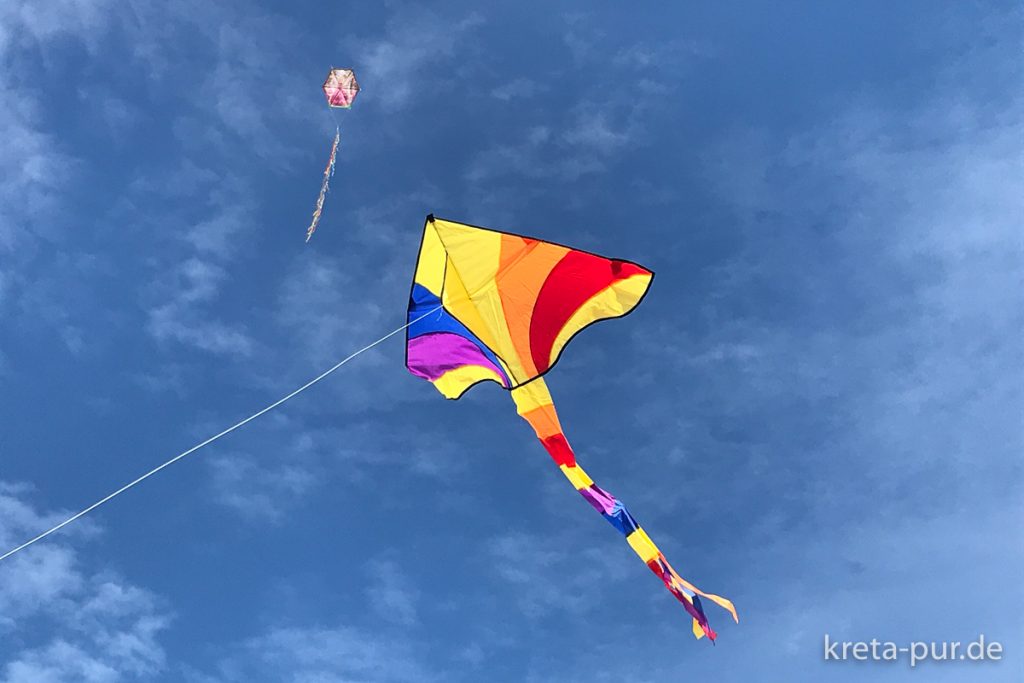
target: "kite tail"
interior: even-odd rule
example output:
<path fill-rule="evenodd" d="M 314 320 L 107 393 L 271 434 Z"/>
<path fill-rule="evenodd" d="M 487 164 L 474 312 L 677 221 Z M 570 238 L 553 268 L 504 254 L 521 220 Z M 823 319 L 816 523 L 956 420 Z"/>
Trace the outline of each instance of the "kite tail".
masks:
<path fill-rule="evenodd" d="M 336 156 L 340 138 L 340 130 L 336 128 L 336 134 L 333 141 L 329 160 L 324 172 L 322 184 L 310 225 L 307 230 L 306 242 L 308 243 L 318 225 L 321 215 L 326 194 L 329 188 L 329 178 L 334 175 Z"/>
<path fill-rule="evenodd" d="M 701 603 L 701 597 L 708 599 L 730 612 L 738 623 L 738 615 L 731 601 L 716 595 L 704 593 L 682 578 L 671 566 L 658 548 L 623 504 L 611 494 L 597 486 L 576 462 L 575 456 L 563 433 L 550 395 L 543 379 L 539 378 L 511 391 L 519 413 L 533 428 L 542 443 L 562 472 L 584 498 L 625 537 L 630 546 L 681 603 L 692 618 L 692 630 L 697 639 L 708 636 L 713 642 L 718 635 L 710 626 Z"/>

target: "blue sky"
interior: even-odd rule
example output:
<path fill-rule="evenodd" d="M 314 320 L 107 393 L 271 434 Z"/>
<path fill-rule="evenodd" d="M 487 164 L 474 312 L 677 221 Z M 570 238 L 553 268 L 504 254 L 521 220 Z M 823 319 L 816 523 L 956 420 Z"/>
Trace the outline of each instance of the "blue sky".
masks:
<path fill-rule="evenodd" d="M 692 640 L 685 614 L 614 533 L 571 491 L 500 389 L 486 385 L 451 403 L 404 369 L 401 341 L 383 344 L 299 398 L 150 480 L 64 532 L 0 564 L 0 682 L 651 681 L 858 680 L 1011 681 L 1022 675 L 1024 538 L 1022 533 L 1021 12 L 1010 3 L 771 3 L 706 3 L 701 7 L 600 3 L 340 3 L 68 0 L 5 0 L 0 10 L 0 538 L 4 550 L 282 395 L 401 322 L 425 213 L 517 231 L 644 264 L 658 273 L 651 293 L 630 318 L 593 327 L 575 340 L 548 381 L 579 458 L 598 482 L 624 500 L 685 577 L 736 602 L 740 624 L 713 610 L 718 646 Z M 1007 652 L 999 664 L 823 663 L 823 634 L 845 640 L 1001 640 Z M 343 114 L 339 163 L 319 232 L 302 243 L 335 123 L 318 89 L 329 65 L 355 67 L 364 92 Z"/>

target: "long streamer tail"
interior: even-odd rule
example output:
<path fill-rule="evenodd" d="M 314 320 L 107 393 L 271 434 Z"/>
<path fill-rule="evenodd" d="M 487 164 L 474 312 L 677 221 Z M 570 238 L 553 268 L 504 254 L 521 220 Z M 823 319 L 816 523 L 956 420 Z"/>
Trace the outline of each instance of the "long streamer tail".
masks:
<path fill-rule="evenodd" d="M 623 504 L 611 494 L 597 486 L 576 462 L 575 456 L 563 433 L 549 392 L 542 377 L 511 391 L 519 414 L 531 425 L 547 451 L 566 477 L 586 500 L 625 537 L 629 545 L 681 603 L 692 618 L 692 630 L 697 639 L 707 636 L 714 642 L 717 635 L 710 625 L 703 609 L 700 598 L 705 598 L 723 607 L 738 621 L 738 615 L 731 601 L 716 595 L 705 593 L 682 578 L 672 567 L 658 548 Z"/>
<path fill-rule="evenodd" d="M 326 195 L 329 188 L 329 179 L 333 176 L 335 169 L 336 156 L 340 140 L 340 130 L 336 128 L 336 133 L 333 142 L 328 163 L 324 170 L 322 183 L 315 209 L 312 215 L 312 219 L 307 231 L 306 243 L 308 243 L 318 225 L 321 215 Z"/>

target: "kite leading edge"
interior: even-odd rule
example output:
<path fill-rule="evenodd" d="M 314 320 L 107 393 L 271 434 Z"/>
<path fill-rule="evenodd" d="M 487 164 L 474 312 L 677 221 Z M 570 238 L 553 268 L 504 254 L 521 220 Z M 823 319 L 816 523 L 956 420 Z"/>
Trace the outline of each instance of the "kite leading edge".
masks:
<path fill-rule="evenodd" d="M 645 297 L 654 273 L 632 262 L 608 258 L 543 241 L 427 216 L 411 292 L 408 314 L 406 364 L 411 373 L 429 380 L 447 398 L 456 399 L 478 382 L 493 381 L 510 391 L 519 413 L 531 426 L 547 451 L 574 488 L 625 537 L 628 544 L 691 614 L 693 635 L 714 641 L 717 635 L 708 622 L 700 598 L 705 598 L 725 608 L 738 623 L 737 611 L 729 600 L 700 590 L 680 576 L 621 501 L 595 484 L 581 468 L 563 432 L 543 377 L 556 363 L 565 345 L 581 330 L 598 321 L 627 315 Z"/>
<path fill-rule="evenodd" d="M 329 73 L 322 87 L 329 107 L 333 109 L 350 109 L 360 89 L 354 73 L 351 69 L 336 69 L 332 68 Z M 328 161 L 324 171 L 321 187 L 311 221 L 307 229 L 306 243 L 308 243 L 319 223 L 326 195 L 329 189 L 329 181 L 335 170 L 336 157 L 340 139 L 340 129 L 336 127 L 336 131 Z"/>

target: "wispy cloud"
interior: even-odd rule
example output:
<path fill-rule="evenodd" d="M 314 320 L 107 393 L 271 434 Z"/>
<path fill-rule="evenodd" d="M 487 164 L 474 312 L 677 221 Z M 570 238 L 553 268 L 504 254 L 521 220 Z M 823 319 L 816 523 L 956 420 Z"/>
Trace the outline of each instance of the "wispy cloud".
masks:
<path fill-rule="evenodd" d="M 547 86 L 543 85 L 532 79 L 523 77 L 519 77 L 500 86 L 495 87 L 491 91 L 491 96 L 504 102 L 514 101 L 518 102 L 542 95 L 549 89 Z"/>
<path fill-rule="evenodd" d="M 371 334 L 382 329 L 384 312 L 368 297 L 352 295 L 363 280 L 348 265 L 337 258 L 314 256 L 296 263 L 283 282 L 278 307 L 278 319 L 289 331 L 297 349 L 301 350 L 307 362 L 320 366 L 337 359 L 339 352 L 361 340 L 372 341 Z"/>
<path fill-rule="evenodd" d="M 578 616 L 593 608 L 593 602 L 590 597 L 599 585 L 605 591 L 611 582 L 625 578 L 624 563 L 609 558 L 602 549 L 582 547 L 579 536 L 567 533 L 564 539 L 520 532 L 513 532 L 491 540 L 488 549 L 492 566 L 499 577 L 511 585 L 502 591 L 520 613 L 533 619 L 547 616 L 554 612 Z"/>
<path fill-rule="evenodd" d="M 646 115 L 674 87 L 664 75 L 672 66 L 653 56 L 671 52 L 668 45 L 618 46 L 614 37 L 605 41 L 600 31 L 589 29 L 590 19 L 574 15 L 567 18 L 566 41 L 578 65 L 584 63 L 601 65 L 580 86 L 573 105 L 554 112 L 541 100 L 531 105 L 537 116 L 527 116 L 497 141 L 476 155 L 465 173 L 473 197 L 483 201 L 493 183 L 512 178 L 570 184 L 582 177 L 607 172 L 630 148 L 646 144 Z M 558 82 L 536 78 L 516 80 L 493 89 L 492 97 L 504 101 L 541 92 L 558 91 L 565 96 L 558 84 L 565 78 L 560 72 Z M 621 49 L 624 58 L 609 62 L 606 54 L 609 49 Z M 602 46 L 599 55 L 591 49 L 600 42 Z"/>
<path fill-rule="evenodd" d="M 1021 176 L 1019 99 L 975 101 L 960 83 L 945 83 L 941 93 L 909 111 L 861 101 L 845 105 L 843 115 L 792 137 L 748 132 L 708 152 L 708 177 L 739 221 L 739 252 L 708 269 L 686 317 L 666 322 L 667 329 L 636 336 L 637 346 L 675 367 L 673 384 L 687 387 L 677 404 L 653 402 L 638 409 L 638 419 L 668 433 L 652 439 L 652 452 L 668 453 L 680 444 L 700 459 L 684 459 L 693 489 L 726 492 L 747 504 L 704 506 L 678 495 L 674 477 L 655 481 L 643 503 L 668 520 L 675 512 L 656 501 L 676 501 L 718 549 L 732 543 L 742 547 L 743 574 L 766 554 L 791 553 L 816 575 L 795 585 L 814 587 L 829 604 L 813 616 L 794 614 L 791 646 L 808 653 L 825 629 L 867 632 L 878 613 L 864 604 L 888 603 L 893 630 L 929 632 L 936 620 L 953 627 L 932 603 L 950 582 L 980 581 L 1016 600 L 1019 592 L 1004 568 L 1021 566 L 1019 551 L 994 541 L 958 541 L 958 558 L 946 555 L 942 539 L 978 539 L 999 528 L 1019 536 L 1020 486 L 1020 331 L 1024 325 L 1019 218 L 1024 208 L 1016 179 Z M 716 532 L 723 513 L 745 530 L 725 543 Z M 769 610 L 755 596 L 731 595 L 738 604 Z M 989 614 L 993 627 L 1015 632 L 1005 619 Z M 765 566 L 792 566 L 779 556 Z M 915 557 L 935 560 L 925 568 Z M 859 574 L 870 573 L 869 589 Z M 665 523 L 654 516 L 653 531 Z"/>
<path fill-rule="evenodd" d="M 625 121 L 613 122 L 611 114 L 596 112 L 581 112 L 555 130 L 550 125 L 534 126 L 522 132 L 514 142 L 495 145 L 477 154 L 465 173 L 465 179 L 481 193 L 485 184 L 511 178 L 521 178 L 569 183 L 583 176 L 605 171 L 620 149 L 631 140 L 631 125 Z"/>
<path fill-rule="evenodd" d="M 158 639 L 171 620 L 167 612 L 155 595 L 110 573 L 91 573 L 85 569 L 73 545 L 54 537 L 44 543 L 25 550 L 0 564 L 0 631 L 4 634 L 0 648 L 0 680 L 4 683 L 42 683 L 77 680 L 111 683 L 158 675 L 166 665 L 164 649 Z M 27 501 L 29 490 L 0 482 L 0 541 L 5 549 L 37 532 L 62 515 L 38 513 Z M 87 524 L 79 527 L 78 532 L 94 528 Z"/>
<path fill-rule="evenodd" d="M 74 173 L 76 162 L 43 122 L 44 102 L 40 99 L 38 90 L 28 80 L 19 77 L 20 70 L 13 67 L 22 63 L 27 49 L 47 46 L 59 38 L 70 38 L 85 46 L 93 46 L 108 25 L 105 1 L 61 0 L 43 5 L 19 0 L 13 0 L 0 6 L 0 59 L 8 66 L 0 76 L 0 136 L 4 141 L 4 153 L 0 159 L 0 252 L 20 250 L 19 261 L 32 251 L 40 237 L 53 240 L 59 237 L 53 218 L 59 204 L 60 189 Z"/>
<path fill-rule="evenodd" d="M 1022 204 L 1012 178 L 1019 176 L 1018 124 L 984 109 L 950 118 L 949 101 L 938 101 L 913 114 L 854 108 L 845 118 L 794 138 L 728 145 L 709 154 L 716 172 L 708 174 L 730 200 L 742 225 L 742 252 L 710 270 L 712 289 L 694 293 L 694 313 L 636 341 L 640 347 L 677 361 L 680 383 L 695 387 L 682 420 L 675 406 L 644 405 L 639 419 L 681 426 L 686 450 L 725 458 L 761 473 L 749 491 L 769 484 L 763 477 L 780 477 L 774 484 L 794 499 L 786 515 L 804 516 L 810 508 L 837 516 L 836 501 L 851 506 L 843 514 L 855 515 L 864 496 L 881 496 L 874 505 L 920 513 L 933 508 L 903 488 L 916 476 L 965 477 L 971 482 L 949 495 L 979 494 L 1011 472 L 1005 449 L 991 434 L 1008 434 L 1013 406 L 1020 406 L 1020 393 L 1006 373 L 1021 360 L 1011 341 L 1022 325 L 1019 280 L 1021 247 L 1014 223 Z M 833 478 L 837 466 L 847 474 L 830 482 L 843 492 L 826 497 L 809 482 Z M 792 435 L 812 433 L 821 441 L 794 443 Z M 828 452 L 832 467 L 820 470 L 821 448 Z M 652 498 L 673 499 L 667 488 L 650 492 Z M 783 482 L 796 475 L 805 480 L 796 490 Z M 677 340 L 669 357 L 659 346 Z M 757 298 L 768 308 L 747 303 Z"/>
<path fill-rule="evenodd" d="M 349 626 L 329 627 L 289 627 L 275 628 L 234 648 L 235 653 L 223 658 L 218 665 L 218 672 L 212 675 L 191 671 L 190 680 L 196 683 L 233 683 L 255 681 L 287 681 L 293 683 L 342 683 L 349 681 L 373 681 L 384 683 L 395 681 L 430 681 L 438 679 L 424 664 L 421 657 L 405 642 Z"/>
<path fill-rule="evenodd" d="M 563 43 L 569 52 L 576 67 L 586 67 L 599 64 L 605 67 L 601 72 L 606 81 L 604 88 L 633 87 L 634 81 L 616 78 L 611 72 L 606 71 L 608 66 L 645 71 L 652 69 L 662 69 L 677 75 L 686 70 L 689 65 L 713 53 L 713 47 L 706 40 L 678 38 L 666 41 L 654 41 L 626 42 L 614 31 L 608 31 L 595 15 L 579 12 L 563 15 L 564 29 L 562 35 Z"/>
<path fill-rule="evenodd" d="M 162 284 L 164 302 L 149 308 L 148 330 L 158 342 L 172 341 L 188 345 L 208 352 L 244 357 L 252 352 L 253 342 L 243 327 L 230 325 L 216 319 L 211 319 L 204 314 L 203 306 L 215 298 L 225 274 L 222 268 L 197 258 L 189 258 L 178 266 Z"/>
<path fill-rule="evenodd" d="M 39 119 L 39 105 L 30 94 L 21 89 L 10 86 L 0 77 L 0 135 L 5 140 L 4 153 L 0 160 L 0 247 L 5 253 L 33 249 L 40 236 L 57 237 L 47 220 L 56 211 L 59 189 L 66 180 L 73 165 L 71 157 L 62 151 L 54 136 L 47 133 Z"/>
<path fill-rule="evenodd" d="M 640 42 L 620 47 L 611 58 L 612 62 L 618 66 L 643 70 L 655 68 L 663 72 L 669 71 L 678 74 L 688 71 L 688 67 L 696 64 L 714 54 L 714 48 L 706 41 L 692 39 L 688 40 L 674 40 L 661 43 L 649 42 Z"/>
<path fill-rule="evenodd" d="M 369 98 L 364 94 L 364 102 L 378 102 L 387 110 L 398 110 L 407 105 L 417 93 L 435 93 L 446 86 L 445 63 L 459 51 L 466 49 L 465 39 L 468 33 L 484 21 L 478 13 L 457 19 L 428 10 L 409 6 L 389 20 L 383 37 L 365 43 L 360 51 L 359 72 L 366 75 L 366 81 L 376 83 L 374 94 Z"/>
<path fill-rule="evenodd" d="M 240 263 L 249 252 L 246 234 L 258 226 L 258 203 L 250 194 L 250 183 L 235 171 L 216 173 L 203 162 L 184 155 L 169 169 L 156 168 L 134 181 L 128 199 L 112 211 L 115 220 L 126 221 L 137 229 L 153 234 L 163 247 L 147 264 L 152 282 L 141 294 L 148 317 L 147 329 L 159 343 L 173 342 L 216 354 L 245 357 L 253 352 L 256 342 L 244 324 L 224 319 L 218 312 L 222 287 L 233 278 Z M 139 206 L 150 206 L 150 210 L 140 211 Z"/>
<path fill-rule="evenodd" d="M 375 613 L 383 620 L 402 626 L 410 626 L 418 622 L 416 603 L 419 595 L 418 590 L 403 572 L 399 564 L 393 560 L 377 559 L 368 563 L 366 570 L 370 576 L 369 586 L 366 591 L 368 600 Z"/>
<path fill-rule="evenodd" d="M 137 123 L 141 115 L 139 109 L 124 98 L 110 92 L 93 92 L 82 89 L 79 93 L 79 98 L 87 101 L 95 113 L 96 117 L 105 124 L 109 137 L 116 146 L 123 147 L 126 143 L 125 139 Z"/>
<path fill-rule="evenodd" d="M 269 13 L 248 15 L 244 18 L 217 22 L 218 30 L 212 38 L 217 61 L 203 85 L 201 101 L 209 104 L 200 108 L 204 124 L 218 123 L 222 133 L 244 141 L 248 150 L 265 160 L 274 159 L 273 168 L 283 171 L 303 155 L 282 138 L 299 123 L 306 126 L 324 125 L 325 117 L 311 107 L 318 93 L 310 88 L 297 89 L 296 85 L 302 82 L 303 72 L 291 68 L 292 61 L 285 58 L 295 43 L 301 39 L 298 31 L 290 26 L 289 19 Z M 225 154 L 232 155 L 233 139 L 231 146 L 222 150 Z M 253 40 L 254 35 L 268 37 L 257 41 Z"/>
<path fill-rule="evenodd" d="M 599 55 L 605 55 L 601 47 L 608 32 L 596 27 L 588 14 L 580 12 L 571 12 L 563 16 L 565 27 L 562 38 L 574 61 L 578 65 L 589 61 Z"/>
<path fill-rule="evenodd" d="M 220 503 L 257 523 L 281 523 L 286 512 L 296 507 L 317 483 L 316 473 L 318 466 L 313 439 L 306 434 L 290 437 L 272 426 L 264 430 L 266 436 L 259 440 L 263 453 L 258 460 L 251 454 L 231 453 L 212 458 L 207 462 L 212 473 L 210 484 Z M 294 424 L 287 420 L 280 420 L 286 430 L 294 429 Z M 280 448 L 267 448 L 274 442 L 280 442 Z"/>
<path fill-rule="evenodd" d="M 61 196 L 77 196 L 66 189 L 86 168 L 67 151 L 61 137 L 50 132 L 44 113 L 44 87 L 15 79 L 16 70 L 8 70 L 0 80 L 0 129 L 6 144 L 0 168 L 0 248 L 11 255 L 6 267 L 7 298 L 19 301 L 26 325 L 44 324 L 56 329 L 69 351 L 76 354 L 95 345 L 77 318 L 96 306 L 96 301 L 69 301 L 96 296 L 86 286 L 51 297 L 55 259 L 72 259 L 83 240 L 67 240 L 69 219 Z M 133 46 L 154 41 L 153 27 L 173 32 L 195 20 L 201 26 L 201 16 L 174 13 L 186 6 L 184 2 L 161 8 L 116 8 L 108 3 L 63 0 L 43 6 L 24 2 L 5 3 L 0 15 L 6 32 L 0 42 L 0 55 L 13 64 L 27 59 L 35 48 L 51 49 L 69 38 L 94 53 L 101 48 L 100 40 L 112 32 L 131 34 Z M 251 225 L 250 204 L 239 198 L 246 190 L 237 178 L 206 174 L 205 183 L 194 189 L 208 193 L 210 212 L 198 219 L 181 210 L 173 217 L 193 224 L 191 230 L 173 230 L 171 235 L 184 235 L 199 256 L 222 261 L 232 255 L 231 238 L 245 225 Z M 249 353 L 253 344 L 243 329 L 208 314 L 195 298 L 190 302 L 171 293 L 163 302 L 150 305 L 150 330 L 158 341 L 174 341 L 215 353 Z M 110 213 L 114 223 L 120 222 L 131 231 L 145 228 L 150 239 L 160 241 L 161 232 L 153 229 L 154 198 L 174 201 L 181 207 L 181 195 L 175 196 L 175 185 L 198 182 L 200 169 L 186 160 L 176 178 L 160 175 L 158 166 L 149 168 L 150 183 L 135 183 L 119 199 L 121 210 Z M 132 123 L 134 106 L 129 106 L 118 91 L 92 87 L 89 80 L 71 85 L 67 96 L 85 98 L 94 116 L 104 121 L 112 134 L 123 134 Z M 218 44 L 193 44 L 197 53 L 220 50 L 224 55 L 251 55 L 257 48 L 241 51 L 236 43 Z M 165 280 L 196 263 L 178 252 L 175 265 L 158 264 Z M 231 127 L 237 123 L 215 108 L 215 99 L 206 112 L 208 126 Z M 59 53 L 42 65 L 51 72 L 61 68 Z M 194 37 L 214 41 L 216 31 L 197 31 Z M 78 73 L 61 71 L 62 79 L 77 78 Z M 80 226 L 80 234 L 94 234 L 100 231 Z M 258 134 L 266 131 L 245 129 L 239 135 Z M 196 195 L 188 194 L 188 202 L 195 202 Z"/>
<path fill-rule="evenodd" d="M 56 0 L 42 5 L 24 0 L 10 0 L 0 10 L 0 48 L 13 47 L 15 43 L 33 43 L 37 45 L 45 44 L 60 36 L 74 36 L 90 48 L 94 48 L 99 35 L 109 24 L 109 6 L 113 4 L 105 0 Z"/>
<path fill-rule="evenodd" d="M 584 149 L 588 148 L 600 151 L 606 150 L 611 151 L 629 142 L 631 137 L 627 129 L 620 128 L 616 130 L 609 121 L 607 113 L 599 110 L 588 109 L 578 114 L 574 123 L 565 133 L 563 138 L 569 145 Z"/>

